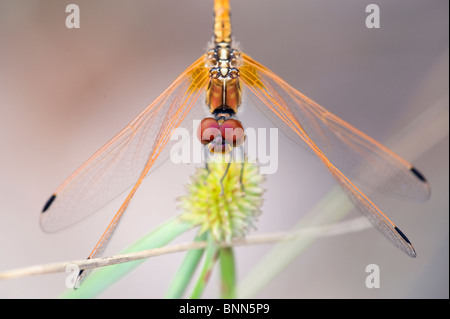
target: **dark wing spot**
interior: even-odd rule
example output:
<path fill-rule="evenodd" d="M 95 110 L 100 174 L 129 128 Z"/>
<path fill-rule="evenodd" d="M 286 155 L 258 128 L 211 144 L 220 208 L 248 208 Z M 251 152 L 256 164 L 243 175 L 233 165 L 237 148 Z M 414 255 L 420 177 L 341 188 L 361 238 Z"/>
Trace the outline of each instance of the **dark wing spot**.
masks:
<path fill-rule="evenodd" d="M 407 243 L 411 245 L 411 243 L 408 239 L 399 228 L 395 227 L 395 229 Z"/>
<path fill-rule="evenodd" d="M 48 200 L 45 204 L 43 208 L 42 213 L 43 213 L 48 210 L 48 209 L 51 205 L 55 199 L 56 197 L 56 196 L 54 193 Z"/>
<path fill-rule="evenodd" d="M 415 167 L 411 167 L 410 171 L 418 178 L 423 182 L 427 182 L 427 181 L 422 173 L 419 172 Z"/>
<path fill-rule="evenodd" d="M 415 258 L 417 255 L 413 247 L 412 246 L 411 242 L 409 240 L 400 229 L 395 226 L 394 228 L 397 232 L 410 246 L 410 250 L 406 251 L 407 250 L 404 250 L 410 257 Z"/>

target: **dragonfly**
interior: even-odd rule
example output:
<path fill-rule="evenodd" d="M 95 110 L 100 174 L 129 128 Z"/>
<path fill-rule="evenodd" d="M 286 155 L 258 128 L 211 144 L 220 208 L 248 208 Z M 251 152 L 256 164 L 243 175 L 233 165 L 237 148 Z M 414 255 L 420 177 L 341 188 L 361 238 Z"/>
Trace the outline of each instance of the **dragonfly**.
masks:
<path fill-rule="evenodd" d="M 175 130 L 200 114 L 208 113 L 199 126 L 199 140 L 212 152 L 226 152 L 241 145 L 245 139 L 244 133 L 227 136 L 226 129 L 243 130 L 243 125 L 237 118 L 243 95 L 248 94 L 256 107 L 261 112 L 289 138 L 300 146 L 312 152 L 324 165 L 361 213 L 394 245 L 411 257 L 416 257 L 416 252 L 408 237 L 354 184 L 357 183 L 384 192 L 418 200 L 426 200 L 430 195 L 430 187 L 423 174 L 411 164 L 381 144 L 327 110 L 292 87 L 268 68 L 234 47 L 231 26 L 229 0 L 214 0 L 214 13 L 213 38 L 209 50 L 177 77 L 172 84 L 131 122 L 84 163 L 55 190 L 45 204 L 40 215 L 40 225 L 45 232 L 53 232 L 78 222 L 99 210 L 114 198 L 128 190 L 128 194 L 92 251 L 88 258 L 100 256 L 139 187 L 155 166 L 155 162 L 167 157 L 169 140 Z"/>

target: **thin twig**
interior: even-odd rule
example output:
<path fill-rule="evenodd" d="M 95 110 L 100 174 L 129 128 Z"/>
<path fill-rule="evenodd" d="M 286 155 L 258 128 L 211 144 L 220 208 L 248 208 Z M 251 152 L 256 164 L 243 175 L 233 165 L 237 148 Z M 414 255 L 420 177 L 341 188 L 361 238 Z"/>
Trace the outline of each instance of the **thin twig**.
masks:
<path fill-rule="evenodd" d="M 207 243 L 203 241 L 201 242 L 194 242 L 184 243 L 131 253 L 99 258 L 68 261 L 38 265 L 0 272 L 0 280 L 17 278 L 21 277 L 54 273 L 65 272 L 68 266 L 76 266 L 80 269 L 89 269 L 107 266 L 134 261 L 167 254 L 195 249 L 202 249 L 206 247 Z M 231 247 L 261 244 L 274 243 L 287 240 L 293 240 L 302 237 L 321 237 L 334 236 L 363 230 L 372 226 L 365 217 L 361 217 L 350 220 L 329 225 L 306 228 L 294 231 L 270 233 L 252 236 L 244 239 L 235 240 L 230 243 L 218 243 L 217 245 L 221 247 Z"/>

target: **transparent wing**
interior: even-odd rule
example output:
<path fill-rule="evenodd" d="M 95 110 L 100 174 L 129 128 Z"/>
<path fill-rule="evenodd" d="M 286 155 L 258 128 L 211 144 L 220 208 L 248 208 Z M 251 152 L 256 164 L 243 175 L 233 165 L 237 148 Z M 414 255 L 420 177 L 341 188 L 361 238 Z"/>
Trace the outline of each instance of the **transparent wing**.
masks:
<path fill-rule="evenodd" d="M 244 54 L 244 65 L 240 68 L 241 78 L 244 84 L 254 95 L 259 100 L 254 104 L 289 137 L 302 146 L 314 152 L 322 161 L 349 196 L 357 207 L 391 242 L 412 257 L 416 255 L 413 247 L 407 238 L 348 178 L 354 179 L 365 185 L 380 190 L 416 199 L 423 200 L 429 197 L 430 189 L 424 177 L 410 164 L 380 144 L 332 114 L 294 89 L 272 72 Z"/>
<path fill-rule="evenodd" d="M 167 157 L 169 150 L 163 150 L 173 132 L 186 117 L 191 110 L 206 86 L 208 78 L 207 70 L 204 66 L 204 57 L 201 57 L 188 68 L 154 101 L 134 120 L 98 151 L 70 176 L 54 193 L 46 203 L 40 218 L 41 225 L 44 231 L 52 232 L 70 225 L 97 211 L 113 199 L 135 184 L 142 175 L 144 169 L 148 172 L 156 160 L 158 156 Z"/>
<path fill-rule="evenodd" d="M 255 94 L 264 96 L 269 103 L 286 117 L 291 119 L 315 144 L 337 169 L 349 178 L 373 189 L 387 193 L 418 200 L 427 200 L 430 195 L 430 188 L 423 175 L 409 163 L 382 145 L 325 109 L 290 86 L 268 69 L 244 55 L 245 65 L 241 68 L 242 78 L 246 84 L 252 88 Z M 261 103 L 254 103 L 267 116 L 292 140 L 304 147 L 309 148 L 299 136 L 281 116 L 274 116 L 274 112 L 271 108 L 261 107 Z"/>

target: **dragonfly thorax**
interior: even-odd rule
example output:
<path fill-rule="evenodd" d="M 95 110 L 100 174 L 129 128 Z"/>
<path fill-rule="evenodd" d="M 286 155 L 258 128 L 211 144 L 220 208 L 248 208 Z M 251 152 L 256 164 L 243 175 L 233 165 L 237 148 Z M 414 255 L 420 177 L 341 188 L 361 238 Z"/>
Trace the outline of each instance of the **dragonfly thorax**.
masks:
<path fill-rule="evenodd" d="M 224 79 L 231 78 L 231 79 L 239 77 L 239 72 L 238 68 L 241 64 L 241 55 L 239 51 L 235 49 L 233 49 L 229 46 L 224 44 L 218 44 L 215 48 L 208 51 L 206 58 L 206 65 L 210 70 L 210 77 L 218 79 L 220 78 Z"/>
<path fill-rule="evenodd" d="M 242 59 L 239 51 L 231 48 L 229 44 L 225 43 L 218 43 L 215 47 L 207 52 L 206 59 L 206 65 L 209 69 L 209 80 L 206 93 L 206 104 L 209 108 L 213 118 L 207 118 L 203 120 L 198 132 L 199 138 L 202 144 L 210 146 L 210 151 L 224 153 L 229 151 L 233 147 L 240 146 L 245 139 L 241 122 L 233 118 L 237 111 L 241 103 L 241 89 L 239 79 L 239 68 Z"/>
<path fill-rule="evenodd" d="M 209 107 L 212 114 L 216 115 L 219 113 L 230 114 L 230 116 L 236 113 L 238 108 L 241 103 L 241 91 L 239 79 L 239 68 L 242 59 L 240 52 L 225 44 L 221 45 L 219 43 L 216 47 L 208 51 L 206 57 L 206 65 L 209 69 L 210 78 L 209 81 L 206 94 L 206 103 Z"/>

